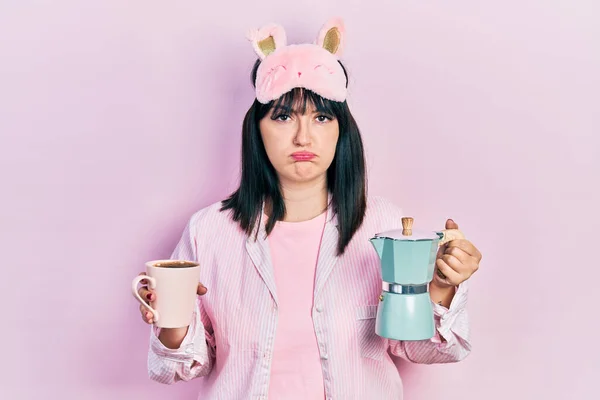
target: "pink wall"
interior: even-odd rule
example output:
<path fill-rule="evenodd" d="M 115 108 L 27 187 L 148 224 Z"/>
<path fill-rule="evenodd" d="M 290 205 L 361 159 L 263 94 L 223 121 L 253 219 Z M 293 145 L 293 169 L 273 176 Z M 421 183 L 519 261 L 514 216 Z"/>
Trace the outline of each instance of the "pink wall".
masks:
<path fill-rule="evenodd" d="M 415 217 L 421 227 L 440 228 L 446 217 L 453 217 L 485 254 L 481 270 L 473 279 L 470 301 L 474 351 L 462 364 L 439 366 L 401 365 L 408 399 L 590 399 L 600 377 L 597 314 L 599 273 L 597 252 L 600 167 L 600 75 L 598 2 L 520 1 L 488 2 L 359 1 L 229 2 L 97 1 L 3 1 L 0 5 L 0 244 L 4 261 L 0 282 L 2 355 L 0 378 L 0 399 L 195 399 L 195 383 L 165 387 L 146 379 L 147 330 L 129 293 L 129 280 L 142 269 L 144 260 L 168 256 L 190 213 L 227 195 L 237 182 L 241 119 L 253 97 L 248 74 L 255 57 L 244 37 L 245 29 L 273 20 L 285 25 L 291 42 L 311 40 L 327 17 L 340 14 L 348 25 L 348 46 L 345 60 L 351 75 L 351 105 L 363 131 L 368 153 L 371 193 L 389 196 Z"/>

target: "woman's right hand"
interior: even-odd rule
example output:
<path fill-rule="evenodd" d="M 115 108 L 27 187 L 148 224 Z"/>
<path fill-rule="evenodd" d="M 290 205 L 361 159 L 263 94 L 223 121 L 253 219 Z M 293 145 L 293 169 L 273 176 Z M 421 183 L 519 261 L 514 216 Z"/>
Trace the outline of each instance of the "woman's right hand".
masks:
<path fill-rule="evenodd" d="M 189 327 L 185 327 L 183 328 L 161 328 L 160 330 L 159 339 L 167 348 L 178 349 L 185 336 Z M 148 302 L 155 301 L 156 299 L 156 293 L 147 287 L 148 283 L 146 280 L 141 280 L 141 286 L 138 290 L 139 295 Z M 153 315 L 144 305 L 140 305 L 140 311 L 142 318 L 142 320 L 148 324 L 154 324 Z M 207 288 L 202 283 L 198 283 L 197 294 L 201 296 L 207 293 Z M 147 275 L 143 272 L 138 275 Z"/>

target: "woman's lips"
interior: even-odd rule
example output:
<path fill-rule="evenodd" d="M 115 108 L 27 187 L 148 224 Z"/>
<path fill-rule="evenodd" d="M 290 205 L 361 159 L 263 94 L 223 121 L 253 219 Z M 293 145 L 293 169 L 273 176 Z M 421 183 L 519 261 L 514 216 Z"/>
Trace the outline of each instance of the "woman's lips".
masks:
<path fill-rule="evenodd" d="M 310 152 L 296 152 L 292 154 L 292 157 L 297 161 L 309 161 L 315 157 L 315 154 Z"/>

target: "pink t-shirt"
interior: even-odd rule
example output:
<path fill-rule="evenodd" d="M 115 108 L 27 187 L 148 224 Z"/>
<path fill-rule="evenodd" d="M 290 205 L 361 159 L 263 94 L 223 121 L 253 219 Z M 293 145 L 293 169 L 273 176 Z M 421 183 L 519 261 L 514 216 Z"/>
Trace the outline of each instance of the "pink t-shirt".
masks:
<path fill-rule="evenodd" d="M 303 400 L 324 399 L 324 387 L 320 356 L 311 313 L 313 305 L 313 294 L 317 259 L 326 217 L 326 212 L 310 220 L 299 222 L 288 222 L 278 221 L 268 239 L 274 271 L 279 308 L 278 313 L 278 323 L 275 337 L 269 391 L 269 399 Z"/>

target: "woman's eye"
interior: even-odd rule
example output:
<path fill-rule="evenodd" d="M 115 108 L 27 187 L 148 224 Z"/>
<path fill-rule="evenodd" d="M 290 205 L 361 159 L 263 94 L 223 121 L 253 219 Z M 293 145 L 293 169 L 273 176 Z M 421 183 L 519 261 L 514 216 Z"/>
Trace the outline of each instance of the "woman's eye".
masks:
<path fill-rule="evenodd" d="M 272 119 L 280 121 L 284 122 L 289 120 L 290 118 L 290 116 L 286 114 L 281 114 L 277 116 Z"/>
<path fill-rule="evenodd" d="M 322 123 L 327 121 L 330 120 L 331 120 L 331 118 L 325 115 L 320 115 L 317 117 L 317 121 Z"/>

